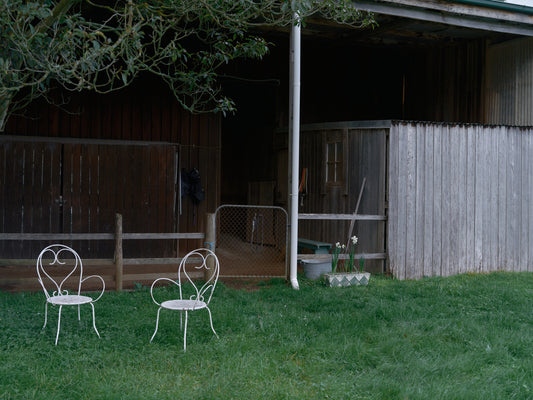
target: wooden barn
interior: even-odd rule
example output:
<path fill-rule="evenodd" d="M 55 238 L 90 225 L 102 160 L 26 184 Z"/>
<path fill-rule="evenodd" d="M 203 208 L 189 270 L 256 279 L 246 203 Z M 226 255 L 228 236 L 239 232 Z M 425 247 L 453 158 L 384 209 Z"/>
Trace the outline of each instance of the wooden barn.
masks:
<path fill-rule="evenodd" d="M 407 158 L 405 167 L 390 162 L 406 154 L 421 156 L 415 143 L 429 144 L 428 136 L 445 128 L 464 139 L 463 126 L 476 126 L 476 142 L 491 147 L 484 139 L 495 136 L 493 126 L 533 126 L 533 38 L 533 8 L 490 0 L 354 0 L 360 8 L 373 12 L 379 25 L 373 29 L 351 29 L 312 17 L 302 30 L 301 122 L 302 126 L 299 178 L 307 170 L 307 182 L 299 200 L 301 213 L 352 214 L 366 177 L 358 213 L 386 218 L 357 222 L 353 232 L 361 236 L 360 251 L 376 255 L 370 266 L 375 270 L 389 272 L 402 279 L 484 269 L 478 254 L 461 257 L 462 268 L 426 267 L 427 252 L 419 253 L 421 240 L 397 243 L 400 230 L 406 228 L 407 237 L 421 235 L 419 217 L 410 206 L 425 204 L 425 197 L 410 198 L 406 210 L 390 201 L 407 186 L 419 196 L 427 195 L 430 185 L 412 187 L 413 180 L 426 170 L 410 170 L 423 164 Z M 215 212 L 220 205 L 260 203 L 289 209 L 289 87 L 289 28 L 261 31 L 272 44 L 270 54 L 261 61 L 244 61 L 227 67 L 223 74 L 224 92 L 235 100 L 239 112 L 232 116 L 192 115 L 181 109 L 163 84 L 147 76 L 128 89 L 111 95 L 57 93 L 68 101 L 60 108 L 39 102 L 30 105 L 24 117 L 12 118 L 0 140 L 0 234 L 33 233 L 115 233 L 115 214 L 122 214 L 124 232 L 189 234 L 190 239 L 130 241 L 123 244 L 125 258 L 174 257 L 202 243 L 206 224 L 206 214 Z M 33 277 L 33 271 L 14 264 L 13 259 L 34 259 L 43 241 L 0 240 L 0 287 L 15 289 Z M 300 236 L 331 243 L 344 240 L 349 222 L 326 222 L 300 219 Z M 199 170 L 206 199 L 196 205 L 189 196 L 181 196 L 181 171 Z M 77 241 L 82 257 L 113 259 L 112 240 Z M 348 156 L 338 163 L 344 182 L 329 181 L 327 147 L 339 142 Z M 128 273 L 128 285 L 169 269 L 132 266 Z M 393 132 L 407 139 L 398 143 L 399 154 L 393 153 Z M 249 188 L 272 188 L 259 199 Z M 512 170 L 517 164 L 510 155 L 501 164 Z M 497 147 L 499 160 L 508 147 L 503 140 Z M 511 261 L 487 269 L 516 268 Z M 450 185 L 441 187 L 446 196 L 457 187 Z M 446 141 L 441 140 L 441 154 L 449 152 Z M 529 130 L 516 127 L 516 131 L 527 138 Z M 506 183 L 519 178 L 511 173 Z M 112 285 L 113 275 L 104 269 Z M 515 132 L 501 136 L 514 139 Z M 390 191 L 395 183 L 401 189 Z"/>
<path fill-rule="evenodd" d="M 116 215 L 121 214 L 123 233 L 187 233 L 191 239 L 173 240 L 124 240 L 124 258 L 136 260 L 125 272 L 125 287 L 132 287 L 134 281 L 144 282 L 159 274 L 175 269 L 175 264 L 145 266 L 142 260 L 151 258 L 170 259 L 202 245 L 205 234 L 206 213 L 214 211 L 220 202 L 220 117 L 213 115 L 192 115 L 180 108 L 169 90 L 161 83 L 148 78 L 125 91 L 112 95 L 100 96 L 89 93 L 73 94 L 63 109 L 43 102 L 34 102 L 27 111 L 27 116 L 10 118 L 5 134 L 0 136 L 0 179 L 3 190 L 0 196 L 0 217 L 2 232 L 13 234 L 55 234 L 64 235 L 66 242 L 76 248 L 82 258 L 99 260 L 93 270 L 107 278 L 107 286 L 113 289 L 115 272 L 112 265 L 115 254 Z M 35 288 L 34 269 L 27 266 L 52 239 L 27 240 L 27 236 L 12 236 L 13 240 L 0 240 L 1 286 L 8 289 Z M 206 199 L 198 203 L 181 190 L 182 171 L 188 173 L 194 169 L 198 170 Z M 68 234 L 87 234 L 85 239 L 70 241 Z"/>
<path fill-rule="evenodd" d="M 533 127 L 384 120 L 380 121 L 349 121 L 333 123 L 303 125 L 300 153 L 301 164 L 307 175 L 300 196 L 300 235 L 322 241 L 347 243 L 349 235 L 349 220 L 307 219 L 308 214 L 351 214 L 357 206 L 361 219 L 356 221 L 352 232 L 359 237 L 358 252 L 367 258 L 366 268 L 376 271 L 386 271 L 401 279 L 412 279 L 427 276 L 444 276 L 468 272 L 487 272 L 499 270 L 533 271 L 533 181 Z M 337 174 L 328 174 L 329 165 L 328 143 L 335 143 L 342 147 Z"/>
<path fill-rule="evenodd" d="M 355 231 L 361 238 L 361 256 L 386 257 L 386 263 L 373 262 L 372 269 L 392 273 L 399 278 L 414 278 L 426 275 L 447 275 L 459 272 L 501 269 L 523 270 L 529 261 L 514 263 L 509 261 L 509 248 L 483 239 L 483 247 L 478 236 L 475 260 L 472 251 L 460 250 L 458 259 L 448 256 L 428 264 L 429 244 L 421 245 L 421 237 L 429 237 L 419 229 L 417 247 L 394 235 L 396 228 L 411 221 L 430 220 L 432 215 L 421 216 L 421 204 L 428 206 L 419 196 L 417 209 L 404 205 L 405 197 L 394 197 L 390 185 L 405 185 L 405 181 L 398 182 L 405 170 L 411 175 L 413 165 L 423 169 L 424 161 L 417 156 L 434 157 L 438 155 L 422 153 L 418 147 L 408 149 L 414 156 L 407 164 L 391 165 L 396 149 L 391 147 L 390 132 L 396 132 L 403 146 L 407 136 L 413 145 L 410 130 L 381 126 L 384 118 L 390 121 L 432 121 L 414 123 L 417 127 L 425 124 L 444 123 L 442 130 L 458 137 L 435 148 L 445 153 L 458 151 L 450 144 L 465 141 L 464 126 L 476 124 L 479 145 L 489 138 L 500 142 L 499 150 L 515 148 L 513 144 L 503 145 L 519 131 L 527 137 L 533 121 L 532 50 L 531 30 L 533 8 L 494 1 L 429 1 L 415 2 L 399 0 L 384 2 L 364 2 L 363 8 L 376 12 L 379 26 L 375 31 L 344 34 L 328 26 L 328 39 L 317 33 L 325 30 L 311 22 L 302 33 L 302 94 L 299 178 L 306 176 L 306 191 L 300 193 L 299 212 L 304 213 L 299 222 L 299 236 L 331 243 L 347 241 L 348 220 L 338 221 L 332 215 L 324 216 L 322 221 L 310 220 L 308 213 L 349 215 L 356 209 L 363 178 L 367 175 L 373 177 L 362 197 L 359 212 L 366 215 L 359 216 Z M 328 171 L 329 165 L 338 161 L 330 156 L 328 147 L 337 146 L 343 149 L 342 182 L 331 181 Z M 283 166 L 291 155 L 289 138 L 278 130 L 275 136 L 279 165 Z M 504 177 L 520 160 L 510 157 L 491 168 Z M 501 213 L 521 219 L 527 209 L 501 206 Z M 282 167 L 278 167 L 279 199 L 287 199 L 286 183 L 280 177 L 286 175 Z M 449 197 L 453 190 L 461 190 L 453 195 L 463 199 L 468 188 L 438 187 Z M 458 158 L 452 153 L 451 158 L 461 166 L 466 164 L 465 158 L 477 154 L 471 149 Z M 444 244 L 436 244 L 435 254 L 456 251 Z M 417 186 L 418 195 L 431 196 L 431 186 Z M 483 191 L 504 196 L 502 186 L 497 189 L 483 187 Z M 527 203 L 527 185 L 520 190 L 520 201 Z M 419 128 L 417 132 L 439 135 L 440 130 Z M 499 253 L 497 267 L 487 254 Z M 449 231 L 443 237 L 453 236 L 455 226 L 445 225 Z M 478 203 L 477 215 L 489 216 Z M 471 237 L 472 227 L 469 232 L 461 232 L 461 238 Z M 399 210 L 403 209 L 400 220 L 393 220 Z M 490 160 L 503 160 L 492 152 Z M 496 135 L 492 125 L 501 125 Z M 478 160 L 477 168 L 488 167 Z M 484 175 L 483 182 L 488 183 L 492 179 Z M 478 219 L 477 234 L 482 232 Z M 486 221 L 484 227 L 495 227 Z M 365 194 L 370 203 L 365 205 Z M 522 249 L 522 260 L 527 260 Z"/>

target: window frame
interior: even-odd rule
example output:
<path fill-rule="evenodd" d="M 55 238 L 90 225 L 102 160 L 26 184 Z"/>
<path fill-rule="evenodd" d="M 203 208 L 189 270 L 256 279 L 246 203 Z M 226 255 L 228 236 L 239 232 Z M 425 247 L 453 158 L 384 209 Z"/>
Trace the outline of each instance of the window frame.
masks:
<path fill-rule="evenodd" d="M 323 182 L 324 192 L 329 188 L 337 187 L 341 187 L 346 195 L 347 193 L 348 169 L 348 161 L 349 153 L 348 155 L 347 130 L 336 130 L 332 131 L 324 131 L 322 136 L 323 146 Z M 330 181 L 328 175 L 329 169 L 332 164 L 329 159 L 329 145 L 334 143 L 338 145 L 340 143 L 342 147 L 342 160 L 338 160 L 332 161 L 336 168 L 340 166 L 342 173 L 342 178 L 337 179 L 338 170 L 335 171 L 336 179 L 335 181 Z M 337 155 L 336 150 L 335 153 Z"/>

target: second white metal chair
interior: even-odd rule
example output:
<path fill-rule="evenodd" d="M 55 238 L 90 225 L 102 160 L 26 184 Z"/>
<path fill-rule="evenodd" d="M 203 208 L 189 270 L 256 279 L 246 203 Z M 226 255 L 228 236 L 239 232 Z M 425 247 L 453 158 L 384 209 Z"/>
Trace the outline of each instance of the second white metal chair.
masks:
<path fill-rule="evenodd" d="M 155 304 L 159 306 L 157 314 L 156 325 L 155 331 L 150 340 L 151 343 L 158 330 L 160 311 L 164 309 L 185 313 L 185 324 L 183 328 L 184 332 L 184 350 L 186 352 L 188 312 L 197 310 L 206 309 L 209 315 L 211 329 L 217 338 L 219 338 L 213 326 L 212 317 L 209 305 L 218 280 L 219 272 L 219 262 L 214 252 L 208 249 L 201 248 L 189 252 L 180 262 L 177 281 L 167 278 L 161 278 L 157 279 L 152 283 L 150 293 Z M 158 302 L 154 296 L 154 289 L 158 283 L 164 281 L 168 282 L 179 287 L 179 298 Z M 182 315 L 179 322 L 183 324 Z"/>

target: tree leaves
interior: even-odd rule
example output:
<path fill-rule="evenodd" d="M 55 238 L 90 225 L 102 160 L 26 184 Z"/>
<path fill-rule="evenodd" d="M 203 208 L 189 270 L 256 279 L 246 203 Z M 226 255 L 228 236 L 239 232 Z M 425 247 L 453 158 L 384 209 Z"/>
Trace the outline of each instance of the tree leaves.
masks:
<path fill-rule="evenodd" d="M 268 43 L 262 38 L 249 33 L 250 27 L 258 25 L 287 25 L 293 22 L 293 12 L 298 10 L 300 18 L 317 13 L 347 24 L 369 24 L 373 21 L 354 9 L 350 0 L 142 0 L 117 1 L 113 6 L 103 0 L 46 0 L 38 2 L 21 2 L 17 0 L 0 0 L 0 101 L 10 109 L 0 115 L 0 131 L 2 131 L 8 114 L 24 106 L 34 98 L 47 95 L 53 84 L 72 91 L 91 90 L 101 93 L 106 93 L 128 86 L 138 74 L 145 71 L 158 75 L 169 85 L 178 101 L 191 112 L 232 112 L 235 108 L 234 103 L 222 95 L 216 73 L 220 67 L 240 58 L 261 58 L 268 53 Z"/>

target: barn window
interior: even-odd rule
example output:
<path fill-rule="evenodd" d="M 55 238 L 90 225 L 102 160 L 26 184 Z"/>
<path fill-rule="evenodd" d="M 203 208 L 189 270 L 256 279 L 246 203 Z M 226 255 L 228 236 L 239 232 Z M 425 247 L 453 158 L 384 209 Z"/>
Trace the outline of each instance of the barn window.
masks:
<path fill-rule="evenodd" d="M 324 175 L 324 190 L 326 187 L 337 186 L 346 187 L 347 173 L 347 161 L 348 157 L 347 144 L 347 136 L 344 130 L 325 131 L 324 133 L 323 140 L 325 155 L 323 159 Z"/>
<path fill-rule="evenodd" d="M 344 180 L 343 162 L 344 158 L 343 143 L 342 141 L 336 141 L 334 142 L 327 142 L 327 149 L 326 174 L 328 183 L 342 183 Z"/>

